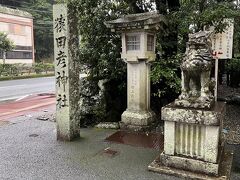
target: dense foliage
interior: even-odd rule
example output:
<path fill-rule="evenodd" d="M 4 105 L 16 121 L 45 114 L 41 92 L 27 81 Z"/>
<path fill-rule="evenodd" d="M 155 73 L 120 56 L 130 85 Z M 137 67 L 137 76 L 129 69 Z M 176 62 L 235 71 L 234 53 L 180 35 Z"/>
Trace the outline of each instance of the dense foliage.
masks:
<path fill-rule="evenodd" d="M 184 1 L 177 12 L 171 14 L 171 21 L 179 25 L 177 30 L 179 34 L 178 45 L 179 43 L 179 50 L 183 52 L 185 51 L 186 42 L 188 38 L 188 33 L 192 32 L 196 32 L 202 30 L 207 27 L 214 26 L 216 32 L 223 32 L 228 25 L 228 23 L 223 21 L 226 18 L 234 19 L 239 22 L 240 13 L 237 5 L 233 3 L 235 1 L 208 0 L 210 1 L 202 0 L 196 0 L 194 1 Z M 235 23 L 235 27 L 239 27 L 239 24 Z"/>
<path fill-rule="evenodd" d="M 240 57 L 238 58 L 234 58 L 229 61 L 228 62 L 226 68 L 227 73 L 229 77 L 227 78 L 229 78 L 229 82 L 228 82 L 231 87 L 235 87 L 235 88 L 239 87 L 240 83 Z"/>
<path fill-rule="evenodd" d="M 21 1 L 21 8 L 26 11 L 27 11 L 33 15 L 34 19 L 34 38 L 36 51 L 35 52 L 36 62 L 40 62 L 44 59 L 48 58 L 53 57 L 53 35 L 52 14 L 52 0 L 30 0 L 27 2 Z"/>
<path fill-rule="evenodd" d="M 161 97 L 167 96 L 170 94 L 180 93 L 180 88 L 181 90 L 180 83 L 180 77 L 179 79 L 180 71 L 179 66 L 182 56 L 183 55 L 179 55 L 177 56 L 170 57 L 167 59 L 162 59 L 155 62 L 154 61 L 151 74 L 151 78 L 154 88 L 154 85 L 158 85 L 157 86 L 153 91 L 152 89 L 152 93 L 154 96 Z"/>
<path fill-rule="evenodd" d="M 93 119 L 102 119 L 110 121 L 116 121 L 120 120 L 121 114 L 126 108 L 126 65 L 121 59 L 120 53 L 121 51 L 121 39 L 119 34 L 113 33 L 108 29 L 106 27 L 104 23 L 109 20 L 117 18 L 121 15 L 129 13 L 129 9 L 126 4 L 121 2 L 116 4 L 109 1 L 95 0 L 80 0 L 76 1 L 70 1 L 77 10 L 77 15 L 79 24 L 78 26 L 80 37 L 80 62 L 82 67 L 82 71 L 88 74 L 87 83 L 84 83 L 89 86 L 82 88 L 89 88 L 92 93 L 91 96 L 86 97 L 86 93 L 81 94 L 84 98 L 89 100 L 84 100 L 86 106 L 90 106 L 95 107 L 91 109 L 94 113 L 93 117 L 87 116 L 88 120 Z M 97 104 L 100 106 L 96 107 L 92 106 L 93 97 L 99 94 L 100 90 L 98 82 L 103 79 L 105 90 L 102 98 Z"/>

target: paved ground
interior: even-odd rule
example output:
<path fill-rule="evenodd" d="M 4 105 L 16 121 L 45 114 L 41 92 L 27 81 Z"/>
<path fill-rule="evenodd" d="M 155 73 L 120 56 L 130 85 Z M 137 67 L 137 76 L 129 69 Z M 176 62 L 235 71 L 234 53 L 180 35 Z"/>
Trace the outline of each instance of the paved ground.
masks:
<path fill-rule="evenodd" d="M 55 81 L 54 77 L 46 77 L 42 78 L 38 78 L 26 79 L 19 80 L 1 81 L 0 84 L 0 101 L 11 99 L 16 99 L 27 95 L 44 93 L 53 92 L 54 94 L 55 90 L 55 85 L 54 81 Z"/>
<path fill-rule="evenodd" d="M 56 134 L 55 123 L 50 121 L 44 121 L 36 120 L 37 117 L 42 116 L 49 117 L 55 109 L 53 108 L 46 112 L 32 112 L 30 116 L 20 117 L 10 120 L 10 124 L 0 124 L 0 180 L 33 180 L 44 179 L 53 180 L 57 179 L 66 180 L 78 180 L 76 179 L 86 180 L 166 180 L 179 179 L 172 177 L 162 175 L 147 171 L 147 165 L 160 153 L 154 149 L 134 147 L 128 145 L 112 144 L 103 140 L 114 132 L 115 130 L 81 129 L 81 139 L 71 142 L 60 142 L 56 141 Z M 239 146 L 232 146 L 228 148 L 235 148 L 234 171 L 240 172 L 238 167 L 240 160 L 239 154 L 240 150 Z M 115 157 L 103 153 L 103 149 L 110 148 L 119 152 Z M 240 174 L 233 172 L 232 179 L 240 179 Z"/>
<path fill-rule="evenodd" d="M 145 180 L 173 179 L 174 178 L 146 171 L 148 164 L 157 156 L 158 152 L 153 149 L 147 149 L 134 147 L 126 145 L 112 144 L 104 141 L 105 138 L 113 133 L 113 130 L 85 129 L 80 130 L 82 138 L 73 142 L 56 142 L 56 132 L 54 122 L 34 120 L 36 116 L 29 118 L 23 117 L 13 121 L 14 124 L 5 125 L 0 128 L 0 179 L 14 179 L 18 180 L 25 179 L 58 179 L 69 180 L 73 179 L 90 180 L 115 180 L 120 179 L 125 180 L 130 179 L 134 180 L 138 179 Z M 109 147 L 112 149 L 117 150 L 119 154 L 114 157 L 108 155 L 102 154 L 103 150 Z"/>

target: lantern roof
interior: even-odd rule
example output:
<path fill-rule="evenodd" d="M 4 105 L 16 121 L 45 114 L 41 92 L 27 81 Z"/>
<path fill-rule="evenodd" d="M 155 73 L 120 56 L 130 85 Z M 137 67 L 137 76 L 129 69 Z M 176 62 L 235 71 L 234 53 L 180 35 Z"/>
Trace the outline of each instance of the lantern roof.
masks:
<path fill-rule="evenodd" d="M 159 14 L 156 12 L 149 12 L 145 13 L 141 13 L 135 14 L 125 15 L 115 20 L 109 21 L 108 21 L 104 24 L 113 31 L 123 31 L 135 29 L 140 30 L 138 29 L 147 30 L 157 30 L 161 28 L 163 24 L 166 24 L 166 20 L 164 15 Z"/>

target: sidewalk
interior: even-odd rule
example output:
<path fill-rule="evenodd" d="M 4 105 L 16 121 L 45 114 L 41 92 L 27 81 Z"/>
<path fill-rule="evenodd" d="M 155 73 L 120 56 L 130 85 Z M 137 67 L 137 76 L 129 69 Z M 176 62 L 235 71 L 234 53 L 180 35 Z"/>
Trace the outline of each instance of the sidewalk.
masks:
<path fill-rule="evenodd" d="M 81 139 L 71 142 L 62 142 L 56 141 L 56 132 L 55 123 L 50 121 L 41 121 L 36 118 L 40 116 L 49 116 L 54 110 L 53 108 L 51 112 L 35 112 L 29 117 L 19 117 L 12 120 L 7 124 L 0 125 L 0 180 L 8 179 L 13 180 L 35 180 L 44 179 L 53 180 L 57 179 L 66 180 L 161 180 L 168 180 L 179 179 L 174 177 L 154 173 L 147 170 L 147 167 L 159 153 L 156 149 L 128 146 L 130 145 L 116 144 L 107 142 L 103 140 L 116 131 L 114 130 L 86 129 L 81 129 Z M 239 174 L 235 172 L 232 173 L 232 179 L 240 179 L 239 162 L 240 162 L 240 146 L 232 146 L 228 148 L 235 148 L 235 154 L 234 161 L 236 169 L 233 171 L 239 171 Z M 114 156 L 104 153 L 105 148 L 109 148 L 117 152 Z"/>
<path fill-rule="evenodd" d="M 34 95 L 13 101 L 9 102 L 0 102 L 0 121 L 10 118 L 21 116 L 29 112 L 33 112 L 42 109 L 47 108 L 51 105 L 54 105 L 55 103 L 55 95 L 53 94 L 48 93 L 46 94 L 42 94 Z"/>

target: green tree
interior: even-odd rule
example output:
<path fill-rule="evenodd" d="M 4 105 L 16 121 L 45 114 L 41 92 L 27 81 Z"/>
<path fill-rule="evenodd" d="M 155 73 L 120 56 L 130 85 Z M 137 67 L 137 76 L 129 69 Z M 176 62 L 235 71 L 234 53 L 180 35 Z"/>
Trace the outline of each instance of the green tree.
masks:
<path fill-rule="evenodd" d="M 10 51 L 14 49 L 14 45 L 12 41 L 7 37 L 7 34 L 0 32 L 0 52 L 2 53 L 3 57 L 3 64 L 5 64 L 6 54 L 6 52 Z"/>
<path fill-rule="evenodd" d="M 21 2 L 21 9 L 22 9 L 32 14 L 34 18 L 34 32 L 35 50 L 36 48 L 35 55 L 36 59 L 38 62 L 44 59 L 51 57 L 53 57 L 53 35 L 52 14 L 52 0 L 36 0 L 28 1 L 26 0 Z"/>
<path fill-rule="evenodd" d="M 223 19 L 230 18 L 238 20 L 240 16 L 239 8 L 233 1 L 213 0 L 186 0 L 182 2 L 179 11 L 171 14 L 171 18 L 175 23 L 179 25 L 178 27 L 179 37 L 179 51 L 184 52 L 186 47 L 186 43 L 188 38 L 188 34 L 191 32 L 195 32 L 204 29 L 204 27 L 214 26 L 217 33 L 218 32 L 222 32 L 228 24 L 225 22 L 223 22 Z M 239 24 L 235 23 L 235 26 L 239 26 Z"/>
<path fill-rule="evenodd" d="M 15 1 L 7 0 L 9 1 L 4 0 L 0 0 L 0 4 L 3 5 L 14 7 L 19 7 L 21 3 L 20 1 Z"/>
<path fill-rule="evenodd" d="M 168 24 L 169 25 L 165 27 L 165 33 L 161 32 L 158 34 L 158 38 L 161 43 L 160 50 L 161 48 L 163 58 L 167 59 L 168 58 L 177 54 L 178 46 L 178 25 L 175 21 L 171 19 L 171 14 L 174 13 L 178 12 L 179 8 L 180 8 L 180 4 L 179 0 L 155 0 L 157 11 L 158 9 L 159 13 L 165 15 L 169 21 Z"/>
<path fill-rule="evenodd" d="M 80 57 L 79 59 L 82 65 L 89 75 L 88 80 L 90 85 L 96 84 L 92 91 L 93 93 L 97 94 L 99 89 L 97 85 L 100 80 L 106 80 L 105 87 L 105 114 L 107 119 L 113 121 L 120 120 L 121 114 L 126 108 L 126 98 L 121 98 L 126 96 L 126 67 L 125 63 L 121 59 L 120 53 L 121 51 L 121 41 L 120 34 L 112 33 L 110 29 L 106 28 L 105 22 L 109 20 L 115 19 L 119 17 L 120 15 L 127 14 L 130 10 L 126 3 L 122 2 L 115 3 L 110 1 L 98 0 L 75 0 L 70 3 L 71 7 L 77 8 L 75 16 L 78 17 L 78 29 L 81 36 L 80 51 Z"/>

